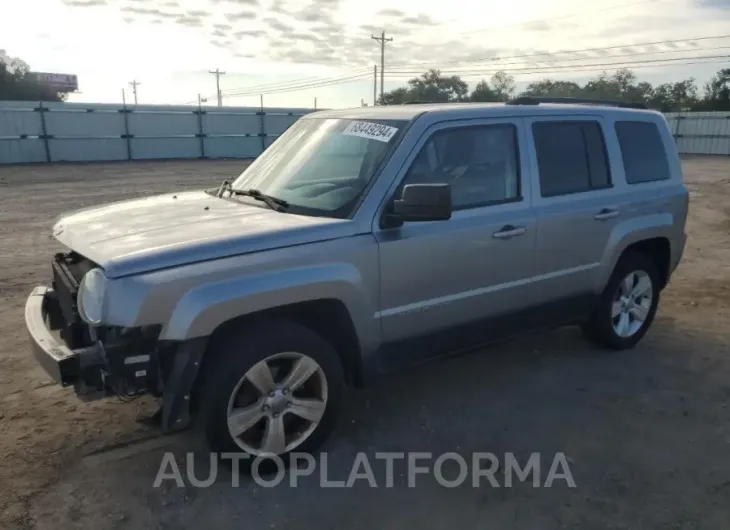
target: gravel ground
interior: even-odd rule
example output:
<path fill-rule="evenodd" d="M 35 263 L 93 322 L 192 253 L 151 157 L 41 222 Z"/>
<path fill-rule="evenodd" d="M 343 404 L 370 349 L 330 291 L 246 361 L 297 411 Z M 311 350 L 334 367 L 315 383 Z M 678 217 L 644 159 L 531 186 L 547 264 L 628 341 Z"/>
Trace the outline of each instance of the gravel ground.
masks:
<path fill-rule="evenodd" d="M 562 528 L 721 529 L 730 521 L 730 361 L 730 158 L 692 157 L 683 162 L 692 197 L 685 258 L 663 298 L 655 325 L 636 350 L 611 354 L 588 347 L 575 329 L 555 330 L 492 347 L 484 352 L 436 362 L 380 380 L 373 388 L 349 392 L 339 427 L 326 446 L 330 480 L 347 479 L 358 451 L 368 451 L 378 487 L 359 479 L 351 489 L 321 487 L 318 474 L 300 481 L 300 487 L 266 488 L 247 478 L 233 489 L 230 474 L 222 472 L 209 488 L 192 487 L 185 472 L 185 488 L 174 487 L 171 481 L 152 487 L 165 452 L 172 451 L 184 470 L 185 452 L 194 451 L 198 479 L 207 476 L 206 456 L 192 433 L 159 437 L 135 420 L 152 409 L 150 401 L 80 403 L 71 391 L 54 387 L 29 355 L 22 311 L 29 290 L 49 280 L 51 254 L 58 249 L 48 231 L 57 214 L 80 207 L 147 194 L 210 186 L 239 172 L 242 161 L 168 162 L 0 167 L 0 379 L 0 528 L 70 529 L 293 528 L 301 529 Z M 541 452 L 542 485 L 555 453 L 565 453 L 576 487 L 557 479 L 551 488 L 534 488 L 531 481 L 510 487 L 471 486 L 471 478 L 457 488 L 444 488 L 428 475 L 419 476 L 413 489 L 405 484 L 405 466 L 395 465 L 395 486 L 386 489 L 384 468 L 372 457 L 376 451 L 457 452 L 470 460 L 472 452 L 513 453 L 523 466 L 531 452 Z M 497 474 L 501 486 L 507 478 Z"/>

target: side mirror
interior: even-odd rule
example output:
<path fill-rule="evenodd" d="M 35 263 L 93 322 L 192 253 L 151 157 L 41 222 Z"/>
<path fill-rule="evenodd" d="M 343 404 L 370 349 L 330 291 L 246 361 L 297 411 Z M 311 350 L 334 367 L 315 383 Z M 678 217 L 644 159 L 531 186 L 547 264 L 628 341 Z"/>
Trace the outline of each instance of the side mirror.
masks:
<path fill-rule="evenodd" d="M 393 203 L 391 215 L 401 221 L 408 222 L 450 220 L 452 212 L 452 201 L 450 184 L 441 183 L 431 184 L 411 184 L 405 185 L 402 192 L 401 199 L 396 199 Z"/>

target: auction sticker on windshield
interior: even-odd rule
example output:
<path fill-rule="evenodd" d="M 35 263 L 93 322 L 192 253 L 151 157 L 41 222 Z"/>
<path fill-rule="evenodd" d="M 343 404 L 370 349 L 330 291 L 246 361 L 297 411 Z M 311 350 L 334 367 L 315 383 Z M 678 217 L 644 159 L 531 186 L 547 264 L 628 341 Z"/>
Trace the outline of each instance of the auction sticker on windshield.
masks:
<path fill-rule="evenodd" d="M 349 123 L 342 133 L 347 135 L 351 135 L 384 142 L 388 142 L 395 134 L 398 130 L 398 128 L 369 122 L 358 121 L 354 121 Z"/>

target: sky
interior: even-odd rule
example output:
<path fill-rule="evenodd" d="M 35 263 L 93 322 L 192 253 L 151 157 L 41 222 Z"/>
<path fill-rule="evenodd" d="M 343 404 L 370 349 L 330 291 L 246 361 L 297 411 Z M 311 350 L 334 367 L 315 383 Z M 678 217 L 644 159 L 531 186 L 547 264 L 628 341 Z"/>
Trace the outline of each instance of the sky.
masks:
<path fill-rule="evenodd" d="M 386 44 L 385 90 L 392 89 L 431 67 L 447 74 L 459 74 L 472 85 L 501 68 L 515 77 L 519 90 L 532 81 L 547 77 L 582 82 L 605 69 L 610 73 L 626 64 L 642 79 L 655 83 L 676 81 L 695 76 L 701 86 L 720 68 L 730 68 L 730 0 L 401 0 L 397 3 L 382 0 L 103 0 L 26 0 L 5 6 L 0 17 L 0 49 L 27 62 L 34 71 L 78 74 L 79 92 L 68 97 L 73 102 L 121 102 L 123 89 L 129 103 L 133 100 L 131 81 L 138 81 L 138 103 L 185 104 L 197 102 L 198 94 L 215 104 L 216 79 L 209 71 L 218 68 L 224 105 L 259 106 L 261 93 L 266 107 L 313 107 L 316 98 L 318 108 L 352 107 L 373 101 L 373 65 L 380 62 L 380 44 L 370 37 L 384 31 L 392 40 Z"/>

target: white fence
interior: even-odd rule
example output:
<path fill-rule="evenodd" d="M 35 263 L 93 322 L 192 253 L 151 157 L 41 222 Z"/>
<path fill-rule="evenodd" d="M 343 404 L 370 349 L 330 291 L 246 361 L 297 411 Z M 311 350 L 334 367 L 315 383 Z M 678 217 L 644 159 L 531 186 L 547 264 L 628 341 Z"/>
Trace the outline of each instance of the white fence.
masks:
<path fill-rule="evenodd" d="M 0 102 L 0 163 L 105 161 L 122 160 L 214 158 L 254 158 L 292 123 L 314 109 L 289 108 L 213 107 L 84 104 L 23 102 Z M 667 113 L 666 115 L 680 153 L 730 155 L 730 112 Z"/>
<path fill-rule="evenodd" d="M 113 161 L 118 160 L 215 158 L 254 158 L 291 124 L 312 109 L 284 108 L 212 107 L 87 104 L 32 102 L 0 102 L 0 163 Z"/>
<path fill-rule="evenodd" d="M 697 154 L 730 155 L 730 112 L 688 112 L 684 113 L 667 113 L 666 116 L 680 153 L 687 154 Z"/>

